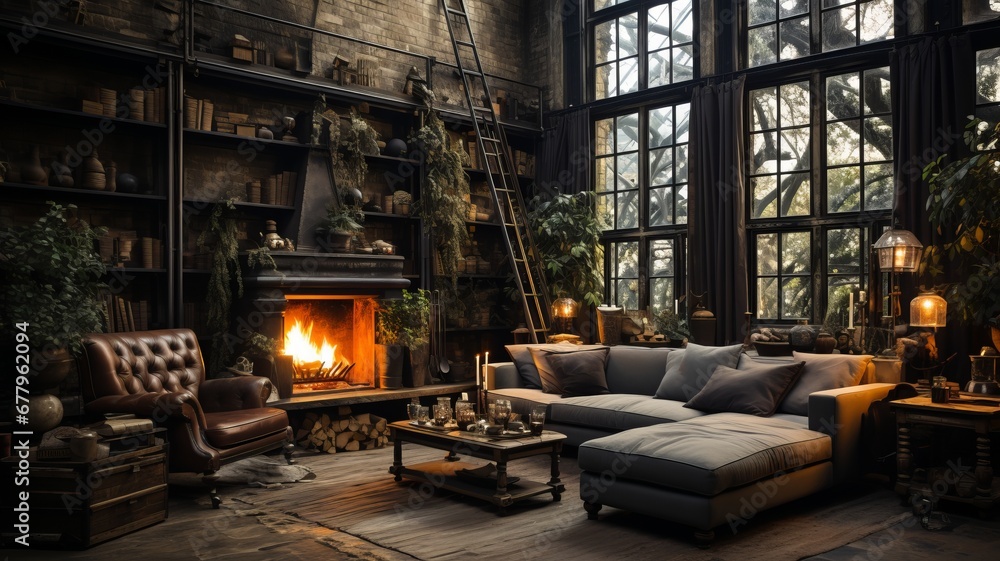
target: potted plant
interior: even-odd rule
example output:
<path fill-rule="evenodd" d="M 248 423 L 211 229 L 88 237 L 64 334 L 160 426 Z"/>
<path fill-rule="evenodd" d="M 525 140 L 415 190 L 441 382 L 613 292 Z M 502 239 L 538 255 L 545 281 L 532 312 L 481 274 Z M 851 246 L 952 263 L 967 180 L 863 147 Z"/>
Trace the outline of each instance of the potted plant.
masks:
<path fill-rule="evenodd" d="M 62 407 L 57 397 L 40 394 L 43 390 L 57 386 L 72 371 L 73 361 L 72 354 L 80 352 L 84 334 L 103 331 L 104 320 L 102 292 L 108 288 L 102 280 L 106 268 L 95 248 L 98 238 L 104 234 L 104 228 L 93 228 L 84 221 L 73 218 L 74 205 L 63 206 L 50 201 L 48 210 L 34 222 L 25 226 L 0 229 L 0 291 L 4 304 L 0 309 L 0 332 L 8 343 L 24 349 L 31 360 L 23 374 L 30 374 L 29 381 L 33 399 L 44 399 L 52 412 L 47 423 L 43 421 L 43 403 L 31 408 L 33 421 L 41 422 L 31 428 L 46 430 L 60 424 L 62 417 Z M 52 424 L 47 429 L 41 424 Z"/>
<path fill-rule="evenodd" d="M 420 197 L 416 204 L 423 221 L 425 232 L 431 234 L 443 274 L 451 279 L 452 290 L 457 287 L 457 276 L 464 258 L 463 248 L 470 243 L 466 222 L 469 206 L 467 200 L 470 196 L 469 177 L 463 168 L 468 155 L 452 142 L 443 122 L 434 112 L 429 112 L 425 125 L 411 137 L 411 143 L 423 152 L 425 167 L 425 178 Z"/>
<path fill-rule="evenodd" d="M 530 201 L 528 219 L 546 274 L 546 279 L 550 295 L 565 295 L 592 306 L 600 305 L 603 295 L 603 278 L 600 264 L 603 256 L 603 249 L 599 241 L 601 233 L 596 214 L 593 191 L 574 194 L 557 194 L 550 197 L 536 196 Z"/>
<path fill-rule="evenodd" d="M 925 248 L 921 268 L 934 276 L 949 271 L 965 271 L 964 277 L 949 284 L 943 293 L 949 304 L 949 313 L 958 320 L 976 325 L 987 325 L 991 327 L 994 345 L 1000 348 L 1000 181 L 995 171 L 1000 162 L 1000 123 L 992 124 L 974 117 L 965 128 L 964 140 L 972 154 L 946 164 L 943 157 L 925 167 L 923 177 L 930 185 L 930 195 L 927 202 L 930 220 L 940 231 L 952 234 L 952 240 L 939 246 L 931 245 Z"/>
<path fill-rule="evenodd" d="M 365 216 L 359 205 L 353 204 L 348 204 L 342 200 L 338 203 L 331 202 L 327 209 L 327 215 L 316 230 L 320 247 L 330 252 L 339 253 L 350 253 L 353 237 L 364 230 L 363 224 Z"/>
<path fill-rule="evenodd" d="M 429 356 L 429 325 L 430 303 L 427 290 L 419 289 L 415 291 L 403 291 L 402 299 L 384 299 L 379 302 L 376 314 L 375 338 L 377 346 L 376 365 L 382 387 L 398 387 L 402 385 L 403 347 L 408 348 L 411 365 L 411 387 L 423 386 L 429 378 L 428 364 Z"/>
<path fill-rule="evenodd" d="M 679 315 L 668 309 L 664 309 L 653 315 L 653 321 L 656 331 L 662 335 L 676 346 L 679 347 L 683 345 L 684 340 L 690 338 L 690 332 L 686 321 Z"/>

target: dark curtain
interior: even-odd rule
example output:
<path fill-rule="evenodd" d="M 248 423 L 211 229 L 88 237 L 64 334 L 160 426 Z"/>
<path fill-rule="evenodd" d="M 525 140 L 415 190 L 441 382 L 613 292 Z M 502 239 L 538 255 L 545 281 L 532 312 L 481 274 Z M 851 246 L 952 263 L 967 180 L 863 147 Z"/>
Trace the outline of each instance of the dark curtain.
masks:
<path fill-rule="evenodd" d="M 896 176 L 893 215 L 900 227 L 912 231 L 925 246 L 947 242 L 948 232 L 937 233 L 929 221 L 926 206 L 930 188 L 922 178 L 923 167 L 943 154 L 948 162 L 968 153 L 962 136 L 970 114 L 974 113 L 975 89 L 975 56 L 968 35 L 924 39 L 896 50 L 891 58 L 891 69 L 893 88 L 893 121 Z M 968 326 L 951 324 L 937 332 L 938 346 L 943 358 L 954 353 L 958 356 L 945 369 L 953 381 L 964 382 L 968 375 L 968 355 L 977 349 L 977 331 Z M 907 315 L 909 302 L 914 298 L 920 285 L 930 287 L 957 279 L 934 279 L 927 275 L 899 275 L 903 315 Z"/>
<path fill-rule="evenodd" d="M 557 193 L 573 194 L 591 190 L 591 168 L 592 156 L 590 112 L 587 107 L 551 117 L 551 126 L 543 133 L 536 160 L 536 193 L 549 195 Z"/>
<path fill-rule="evenodd" d="M 748 309 L 744 163 L 744 78 L 722 84 L 695 88 L 692 94 L 689 157 L 688 267 L 689 295 L 705 295 L 702 302 L 716 317 L 716 342 L 720 344 L 742 342 L 744 338 L 744 314 Z"/>
<path fill-rule="evenodd" d="M 891 60 L 893 103 L 894 157 L 897 165 L 894 206 L 894 217 L 899 220 L 899 227 L 911 230 L 924 245 L 940 242 L 927 218 L 926 203 L 929 193 L 927 183 L 921 179 L 924 166 L 945 153 L 954 158 L 964 153 L 963 132 L 969 116 L 974 111 L 975 59 L 968 35 L 922 40 L 894 51 Z"/>

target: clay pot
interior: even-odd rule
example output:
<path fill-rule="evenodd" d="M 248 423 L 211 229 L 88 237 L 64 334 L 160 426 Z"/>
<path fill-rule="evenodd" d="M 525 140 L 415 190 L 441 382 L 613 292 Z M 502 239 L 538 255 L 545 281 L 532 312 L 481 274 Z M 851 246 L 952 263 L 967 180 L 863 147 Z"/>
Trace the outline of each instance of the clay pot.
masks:
<path fill-rule="evenodd" d="M 107 179 L 106 171 L 99 159 L 96 149 L 91 155 L 84 160 L 81 167 L 82 171 L 82 187 L 95 190 L 102 190 L 106 189 Z"/>
<path fill-rule="evenodd" d="M 68 188 L 73 187 L 74 183 L 74 179 L 72 174 L 72 170 L 66 163 L 69 154 L 64 154 L 58 159 L 54 160 L 51 165 L 50 185 Z"/>
<path fill-rule="evenodd" d="M 290 70 L 295 67 L 295 53 L 290 47 L 281 47 L 274 53 L 274 63 L 276 67 Z"/>
<path fill-rule="evenodd" d="M 48 181 L 48 175 L 46 170 L 40 163 L 39 150 L 37 146 L 33 146 L 27 159 L 21 166 L 20 171 L 20 179 L 22 183 L 33 185 L 47 185 Z"/>
<path fill-rule="evenodd" d="M 117 170 L 114 160 L 106 167 L 106 190 L 110 192 L 116 191 L 117 187 Z"/>

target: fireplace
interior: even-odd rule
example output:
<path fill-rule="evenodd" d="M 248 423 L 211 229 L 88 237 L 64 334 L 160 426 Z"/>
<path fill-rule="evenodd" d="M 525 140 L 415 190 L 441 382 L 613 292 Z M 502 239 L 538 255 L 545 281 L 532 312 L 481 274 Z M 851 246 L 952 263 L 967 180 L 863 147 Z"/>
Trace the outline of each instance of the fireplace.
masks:
<path fill-rule="evenodd" d="M 400 298 L 411 282 L 402 276 L 404 257 L 392 255 L 346 254 L 294 252 L 273 252 L 278 271 L 263 271 L 243 279 L 247 290 L 245 317 L 258 319 L 258 331 L 279 341 L 279 350 L 271 376 L 281 399 L 313 393 L 350 391 L 375 388 L 374 355 L 374 314 L 379 298 Z"/>
<path fill-rule="evenodd" d="M 291 358 L 293 392 L 365 389 L 374 387 L 374 313 L 376 298 L 367 296 L 314 295 L 289 298 L 284 315 L 284 334 L 280 353 Z"/>

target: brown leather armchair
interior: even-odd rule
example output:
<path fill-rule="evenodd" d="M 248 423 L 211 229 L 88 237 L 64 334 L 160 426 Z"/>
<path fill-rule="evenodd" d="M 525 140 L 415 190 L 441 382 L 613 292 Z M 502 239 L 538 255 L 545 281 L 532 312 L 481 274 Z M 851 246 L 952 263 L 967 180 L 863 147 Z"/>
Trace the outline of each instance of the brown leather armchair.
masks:
<path fill-rule="evenodd" d="M 129 414 L 152 419 L 156 425 L 167 428 L 170 471 L 212 474 L 223 464 L 283 447 L 286 460 L 292 464 L 293 438 L 286 411 L 264 406 L 272 384 L 266 377 L 250 376 L 206 380 L 204 363 L 196 335 L 189 329 L 162 330 L 89 335 L 85 337 L 80 365 L 80 378 L 86 414 Z M 221 500 L 212 487 L 212 506 L 217 508 Z"/>

